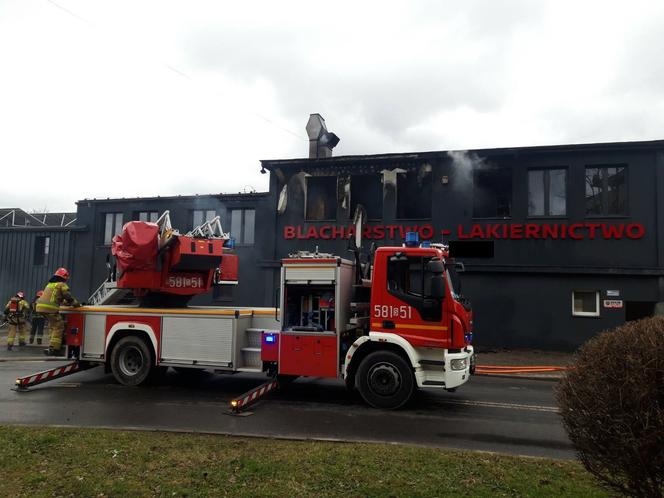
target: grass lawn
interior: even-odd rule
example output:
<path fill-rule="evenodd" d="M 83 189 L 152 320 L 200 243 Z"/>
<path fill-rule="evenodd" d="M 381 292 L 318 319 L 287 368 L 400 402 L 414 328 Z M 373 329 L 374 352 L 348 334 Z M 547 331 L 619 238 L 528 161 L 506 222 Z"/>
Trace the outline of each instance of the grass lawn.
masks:
<path fill-rule="evenodd" d="M 0 430 L 0 496 L 81 496 L 90 497 L 113 496 L 124 497 L 147 496 L 275 496 L 279 497 L 328 496 L 423 496 L 482 496 L 585 497 L 608 496 L 576 462 L 501 456 L 489 454 L 378 444 L 304 442 L 174 433 L 2 426 Z"/>

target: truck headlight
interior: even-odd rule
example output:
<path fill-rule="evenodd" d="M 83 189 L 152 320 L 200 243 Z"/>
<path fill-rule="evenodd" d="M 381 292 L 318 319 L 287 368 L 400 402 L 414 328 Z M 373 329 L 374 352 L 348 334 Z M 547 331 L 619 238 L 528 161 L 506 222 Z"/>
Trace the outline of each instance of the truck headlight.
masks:
<path fill-rule="evenodd" d="M 451 369 L 456 371 L 459 370 L 463 370 L 467 368 L 467 360 L 466 358 L 463 358 L 459 359 L 452 359 L 450 363 Z"/>

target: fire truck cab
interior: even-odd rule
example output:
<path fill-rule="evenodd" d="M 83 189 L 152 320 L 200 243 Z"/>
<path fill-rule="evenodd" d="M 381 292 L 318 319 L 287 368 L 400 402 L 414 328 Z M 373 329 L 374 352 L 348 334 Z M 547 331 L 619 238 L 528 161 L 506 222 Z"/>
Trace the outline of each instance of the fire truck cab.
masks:
<path fill-rule="evenodd" d="M 417 388 L 431 387 L 451 390 L 468 381 L 474 365 L 472 342 L 472 312 L 468 303 L 455 292 L 450 274 L 455 269 L 446 262 L 444 249 L 428 247 L 387 247 L 376 250 L 371 279 L 355 284 L 353 263 L 338 257 L 305 253 L 283 260 L 281 308 L 283 312 L 283 322 L 279 337 L 269 339 L 279 343 L 272 358 L 273 366 L 281 375 L 304 375 L 344 379 L 349 388 L 356 389 L 371 406 L 382 408 L 398 408 L 408 401 Z"/>

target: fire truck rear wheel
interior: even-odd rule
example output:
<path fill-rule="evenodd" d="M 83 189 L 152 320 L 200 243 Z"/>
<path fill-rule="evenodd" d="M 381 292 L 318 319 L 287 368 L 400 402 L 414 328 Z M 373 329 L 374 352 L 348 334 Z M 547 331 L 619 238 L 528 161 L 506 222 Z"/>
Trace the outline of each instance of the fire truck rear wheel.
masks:
<path fill-rule="evenodd" d="M 113 349 L 111 356 L 111 369 L 116 380 L 120 383 L 126 386 L 136 386 L 145 382 L 148 378 L 152 370 L 153 362 L 151 353 L 145 341 L 140 338 L 128 336 L 120 339 Z"/>
<path fill-rule="evenodd" d="M 377 351 L 368 355 L 359 366 L 357 376 L 357 387 L 362 397 L 367 403 L 376 408 L 389 409 L 396 409 L 402 407 L 411 397 L 414 391 L 415 383 L 413 372 L 407 361 L 397 354 L 390 351 Z"/>

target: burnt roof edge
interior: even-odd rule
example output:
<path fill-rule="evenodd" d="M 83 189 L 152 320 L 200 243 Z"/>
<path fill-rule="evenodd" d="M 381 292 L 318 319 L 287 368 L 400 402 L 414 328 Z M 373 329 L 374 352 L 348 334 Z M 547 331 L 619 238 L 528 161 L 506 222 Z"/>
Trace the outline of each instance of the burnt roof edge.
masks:
<path fill-rule="evenodd" d="M 297 158 L 289 159 L 261 160 L 261 165 L 267 169 L 284 166 L 293 166 L 307 164 L 333 164 L 363 161 L 372 161 L 377 162 L 394 160 L 395 159 L 410 160 L 440 158 L 451 152 L 466 152 L 481 155 L 516 155 L 533 153 L 591 151 L 600 150 L 648 150 L 664 148 L 664 140 L 650 140 L 648 141 L 604 142 L 573 144 L 494 148 L 468 149 L 455 149 L 436 151 L 373 154 L 367 155 L 349 155 L 320 159 Z"/>

